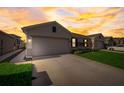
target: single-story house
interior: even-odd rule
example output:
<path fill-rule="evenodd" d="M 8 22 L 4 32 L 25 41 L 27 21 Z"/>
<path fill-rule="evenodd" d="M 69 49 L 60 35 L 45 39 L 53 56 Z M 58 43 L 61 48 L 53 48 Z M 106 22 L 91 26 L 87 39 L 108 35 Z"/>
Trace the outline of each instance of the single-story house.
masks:
<path fill-rule="evenodd" d="M 104 37 L 104 41 L 106 49 L 108 46 L 114 46 L 114 41 L 113 37 Z"/>
<path fill-rule="evenodd" d="M 89 37 L 82 35 L 74 33 L 72 33 L 72 40 L 71 38 L 72 42 L 72 49 L 75 50 L 82 49 L 80 50 L 85 49 L 91 49 L 91 39 Z"/>
<path fill-rule="evenodd" d="M 13 51 L 19 49 L 18 43 L 20 42 L 20 41 L 18 36 L 14 35 L 8 34 L 2 31 L 0 31 L 0 56 L 1 56 L 5 54 Z M 16 38 L 18 37 L 18 39 Z"/>
<path fill-rule="evenodd" d="M 114 38 L 114 43 L 115 45 L 124 44 L 124 38 Z"/>
<path fill-rule="evenodd" d="M 92 49 L 94 50 L 101 49 L 105 48 L 104 41 L 104 36 L 100 33 L 96 34 L 89 35 L 87 36 L 91 39 L 92 45 Z"/>
<path fill-rule="evenodd" d="M 55 21 L 51 21 L 53 22 L 48 22 L 40 24 L 33 25 L 24 27 L 22 29 L 24 33 L 25 33 L 27 37 L 26 49 L 27 53 L 26 51 L 26 57 L 29 58 L 35 57 L 38 56 L 42 56 L 58 54 L 70 53 L 71 51 L 71 32 L 67 30 L 67 29 L 57 22 Z"/>

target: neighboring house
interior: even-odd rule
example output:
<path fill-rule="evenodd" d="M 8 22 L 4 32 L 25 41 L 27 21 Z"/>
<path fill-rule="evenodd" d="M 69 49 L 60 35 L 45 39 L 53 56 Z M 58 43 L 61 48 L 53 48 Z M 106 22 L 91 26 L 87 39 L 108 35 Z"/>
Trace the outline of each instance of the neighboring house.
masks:
<path fill-rule="evenodd" d="M 29 26 L 25 27 L 22 28 L 23 32 L 26 34 L 27 38 L 27 42 L 26 49 L 27 51 L 26 56 L 27 58 L 31 58 L 37 56 L 42 56 L 58 54 L 70 53 L 71 51 L 71 33 L 65 28 L 61 25 L 55 21 L 51 21 L 53 22 L 50 22 L 39 24 Z"/>
<path fill-rule="evenodd" d="M 106 48 L 110 46 L 114 46 L 114 41 L 113 37 L 104 37 L 104 41 L 105 45 Z"/>
<path fill-rule="evenodd" d="M 116 46 L 120 44 L 124 44 L 124 38 L 114 38 L 115 47 Z"/>
<path fill-rule="evenodd" d="M 12 35 L 5 33 L 1 31 L 0 32 L 0 56 L 4 55 L 5 54 L 13 51 L 19 48 L 17 42 L 17 38 L 16 38 Z"/>
<path fill-rule="evenodd" d="M 21 37 L 13 34 L 8 34 L 11 35 L 14 39 L 15 37 L 15 49 L 23 48 L 24 46 L 24 41 L 21 40 Z"/>
<path fill-rule="evenodd" d="M 84 49 L 91 49 L 91 39 L 86 36 L 74 33 L 72 33 L 72 48 L 73 50 Z"/>
<path fill-rule="evenodd" d="M 101 49 L 105 48 L 104 41 L 104 36 L 100 33 L 96 34 L 89 35 L 87 36 L 91 39 L 92 45 L 92 49 L 94 50 Z"/>

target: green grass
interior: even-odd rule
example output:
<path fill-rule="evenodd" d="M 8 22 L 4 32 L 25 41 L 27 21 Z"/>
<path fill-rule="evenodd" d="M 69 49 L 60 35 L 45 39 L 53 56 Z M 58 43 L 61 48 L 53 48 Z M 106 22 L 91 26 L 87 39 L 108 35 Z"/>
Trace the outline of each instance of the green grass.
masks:
<path fill-rule="evenodd" d="M 27 85 L 31 85 L 32 80 L 31 82 L 32 76 L 32 64 L 22 64 L 18 65 L 10 63 L 0 63 L 0 85 L 2 85 L 9 86 L 7 85 L 14 86 L 18 86 Z"/>
<path fill-rule="evenodd" d="M 76 54 L 82 57 L 88 58 L 89 59 L 94 60 L 98 62 L 110 65 L 116 67 L 124 69 L 124 53 L 117 53 L 113 52 L 101 51 L 97 51 L 95 52 L 96 51 L 92 52 L 84 53 Z"/>

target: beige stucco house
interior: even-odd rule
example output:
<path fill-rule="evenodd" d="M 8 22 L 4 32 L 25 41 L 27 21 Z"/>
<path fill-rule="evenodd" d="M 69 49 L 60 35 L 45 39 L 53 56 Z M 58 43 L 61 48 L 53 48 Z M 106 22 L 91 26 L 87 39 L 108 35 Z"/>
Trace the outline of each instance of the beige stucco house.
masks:
<path fill-rule="evenodd" d="M 22 28 L 23 32 L 25 33 L 27 37 L 26 50 L 26 58 L 30 58 L 40 56 L 52 55 L 68 53 L 72 52 L 73 50 L 92 49 L 103 49 L 104 47 L 104 37 L 101 33 L 87 36 L 82 35 L 74 33 L 71 32 L 64 27 L 62 25 L 55 21 L 51 21 L 53 22 L 48 22 L 40 24 L 39 24 L 28 26 Z"/>
<path fill-rule="evenodd" d="M 114 42 L 115 47 L 117 45 L 124 44 L 124 38 L 113 38 Z"/>
<path fill-rule="evenodd" d="M 29 26 L 25 27 L 22 28 L 23 32 L 26 34 L 27 38 L 27 46 L 26 44 L 27 49 L 26 56 L 27 58 L 39 56 L 53 55 L 57 54 L 70 53 L 71 51 L 71 33 L 64 27 L 60 24 L 55 21 L 51 21 L 53 22 L 50 22 L 39 24 Z"/>
<path fill-rule="evenodd" d="M 77 33 L 72 33 L 60 24 L 58 22 L 54 21 L 50 22 L 39 24 L 29 26 L 25 27 L 22 28 L 23 32 L 26 34 L 27 38 L 26 57 L 29 58 L 40 56 L 52 55 L 59 54 L 69 53 L 73 51 L 74 50 L 84 49 L 88 49 L 91 48 L 91 39 L 83 35 L 75 34 Z"/>

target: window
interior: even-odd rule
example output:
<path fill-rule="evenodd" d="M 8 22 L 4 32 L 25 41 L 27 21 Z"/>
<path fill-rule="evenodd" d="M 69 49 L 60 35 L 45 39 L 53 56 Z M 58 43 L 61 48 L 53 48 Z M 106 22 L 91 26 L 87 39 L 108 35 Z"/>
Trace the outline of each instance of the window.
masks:
<path fill-rule="evenodd" d="M 19 40 L 17 38 L 16 40 L 17 44 L 20 44 Z"/>
<path fill-rule="evenodd" d="M 76 39 L 74 38 L 72 38 L 72 47 L 76 47 Z"/>
<path fill-rule="evenodd" d="M 87 43 L 87 39 L 85 39 L 84 42 Z"/>
<path fill-rule="evenodd" d="M 54 25 L 52 28 L 52 32 L 56 33 L 54 32 L 56 32 L 56 27 Z"/>
<path fill-rule="evenodd" d="M 84 46 L 87 47 L 87 39 L 85 39 L 84 42 Z"/>
<path fill-rule="evenodd" d="M 99 36 L 99 40 L 100 39 L 103 37 Z"/>

